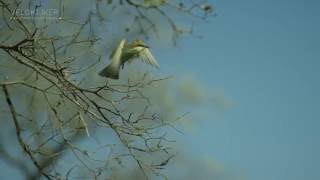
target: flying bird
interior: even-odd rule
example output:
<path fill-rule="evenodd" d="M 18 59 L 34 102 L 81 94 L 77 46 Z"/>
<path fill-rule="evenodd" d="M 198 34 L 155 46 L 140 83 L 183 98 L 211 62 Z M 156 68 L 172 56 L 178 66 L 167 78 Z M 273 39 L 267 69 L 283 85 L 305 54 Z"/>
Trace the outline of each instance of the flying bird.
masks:
<path fill-rule="evenodd" d="M 109 65 L 99 72 L 99 75 L 105 77 L 113 79 L 119 79 L 119 74 L 121 67 L 123 68 L 125 63 L 127 62 L 131 63 L 132 61 L 136 59 L 140 59 L 147 64 L 159 68 L 159 64 L 158 63 L 151 53 L 148 46 L 144 44 L 145 43 L 141 40 L 136 40 L 129 44 L 126 41 L 126 39 L 122 39 L 116 49 L 112 52 L 109 58 L 111 59 L 111 63 Z"/>

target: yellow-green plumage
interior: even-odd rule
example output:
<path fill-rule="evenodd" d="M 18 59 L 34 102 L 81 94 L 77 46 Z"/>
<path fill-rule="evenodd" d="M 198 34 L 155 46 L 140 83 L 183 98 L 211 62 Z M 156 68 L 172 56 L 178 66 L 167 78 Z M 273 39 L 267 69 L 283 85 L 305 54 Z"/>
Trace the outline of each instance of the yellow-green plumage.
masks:
<path fill-rule="evenodd" d="M 159 65 L 152 55 L 148 47 L 149 46 L 146 46 L 142 40 L 137 40 L 131 43 L 132 44 L 127 44 L 125 39 L 123 39 L 119 44 L 117 48 L 112 52 L 110 56 L 111 62 L 108 66 L 101 71 L 100 71 L 99 75 L 105 77 L 115 79 L 119 79 L 119 73 L 121 66 L 123 66 L 126 62 L 130 62 L 135 59 L 139 58 L 146 63 L 156 67 L 159 67 Z"/>

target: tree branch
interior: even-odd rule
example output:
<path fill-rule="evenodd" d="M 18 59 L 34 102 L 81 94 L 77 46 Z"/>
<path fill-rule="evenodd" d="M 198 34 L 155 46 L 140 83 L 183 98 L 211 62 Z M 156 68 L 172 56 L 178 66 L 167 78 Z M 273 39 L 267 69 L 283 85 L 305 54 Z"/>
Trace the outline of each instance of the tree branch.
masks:
<path fill-rule="evenodd" d="M 5 95 L 6 101 L 12 116 L 12 119 L 14 123 L 17 137 L 19 144 L 23 150 L 29 157 L 32 161 L 35 166 L 41 174 L 45 177 L 50 180 L 52 179 L 49 174 L 46 173 L 42 171 L 42 168 L 37 161 L 33 154 L 29 148 L 29 147 L 23 140 L 21 133 L 21 128 L 19 123 L 18 120 L 15 108 L 13 104 L 8 90 L 6 86 L 7 85 L 2 85 L 2 88 Z"/>

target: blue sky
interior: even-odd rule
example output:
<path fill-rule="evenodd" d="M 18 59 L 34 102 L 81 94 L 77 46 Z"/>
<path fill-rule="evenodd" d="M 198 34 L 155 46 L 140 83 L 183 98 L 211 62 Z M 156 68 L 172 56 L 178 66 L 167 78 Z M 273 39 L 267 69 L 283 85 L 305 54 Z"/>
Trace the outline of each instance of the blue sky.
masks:
<path fill-rule="evenodd" d="M 223 89 L 226 95 L 232 98 L 236 104 L 222 115 L 214 118 L 207 116 L 207 121 L 199 125 L 199 130 L 185 139 L 186 143 L 194 146 L 194 153 L 210 154 L 226 168 L 230 171 L 242 173 L 249 179 L 259 180 L 282 179 L 298 180 L 305 179 L 320 179 L 319 169 L 320 165 L 320 144 L 319 139 L 320 115 L 319 111 L 320 89 L 319 77 L 320 59 L 320 1 L 310 0 L 301 1 L 295 0 L 233 0 L 227 1 L 215 0 L 215 5 L 218 16 L 206 24 L 199 25 L 197 31 L 206 37 L 201 40 L 189 38 L 181 43 L 179 50 L 173 50 L 165 56 L 171 56 L 178 61 L 172 66 L 173 61 L 161 61 L 163 68 L 173 72 L 177 70 L 182 74 L 191 72 L 204 84 L 208 87 Z"/>

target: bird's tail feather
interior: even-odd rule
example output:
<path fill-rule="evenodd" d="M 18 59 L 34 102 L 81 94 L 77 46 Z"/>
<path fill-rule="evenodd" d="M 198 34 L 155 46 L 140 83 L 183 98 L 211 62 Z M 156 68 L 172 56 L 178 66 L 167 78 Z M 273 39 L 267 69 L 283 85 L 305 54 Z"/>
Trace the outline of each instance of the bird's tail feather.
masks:
<path fill-rule="evenodd" d="M 113 64 L 109 64 L 108 66 L 99 72 L 99 75 L 105 77 L 113 79 L 119 79 L 119 77 L 120 65 Z"/>

